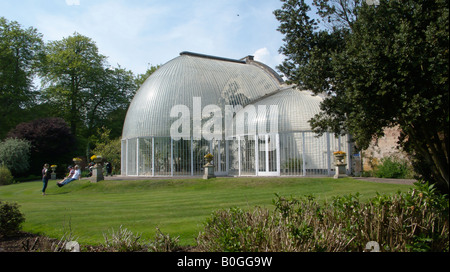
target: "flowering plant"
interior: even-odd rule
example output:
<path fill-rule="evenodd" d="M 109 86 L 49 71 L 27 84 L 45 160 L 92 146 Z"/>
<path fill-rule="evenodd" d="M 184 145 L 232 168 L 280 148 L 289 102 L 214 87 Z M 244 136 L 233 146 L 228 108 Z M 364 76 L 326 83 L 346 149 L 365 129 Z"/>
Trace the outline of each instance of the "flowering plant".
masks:
<path fill-rule="evenodd" d="M 208 161 L 212 161 L 212 160 L 214 156 L 210 153 L 207 154 L 203 157 Z"/>
<path fill-rule="evenodd" d="M 57 165 L 51 165 L 51 168 L 57 168 Z"/>
<path fill-rule="evenodd" d="M 332 154 L 336 155 L 345 155 L 346 153 L 342 151 L 337 151 Z"/>
<path fill-rule="evenodd" d="M 96 159 L 102 159 L 102 156 L 98 155 L 93 155 L 93 157 L 92 155 L 90 159 L 92 160 L 92 161 Z"/>
<path fill-rule="evenodd" d="M 80 162 L 83 160 L 80 158 L 73 158 L 73 161 L 76 162 Z"/>

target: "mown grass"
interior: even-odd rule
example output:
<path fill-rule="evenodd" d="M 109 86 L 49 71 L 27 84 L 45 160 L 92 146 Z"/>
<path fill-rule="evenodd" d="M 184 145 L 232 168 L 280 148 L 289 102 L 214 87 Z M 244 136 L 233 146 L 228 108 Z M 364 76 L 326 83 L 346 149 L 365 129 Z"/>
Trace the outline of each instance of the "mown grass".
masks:
<path fill-rule="evenodd" d="M 337 180 L 330 178 L 231 178 L 226 177 L 207 180 L 193 179 L 144 180 L 120 181 L 111 180 L 93 184 L 86 180 L 76 181 L 62 188 L 58 188 L 55 181 L 50 181 L 46 197 L 41 194 L 41 181 L 21 183 L 0 187 L 0 200 L 18 203 L 26 219 L 23 227 L 24 231 L 43 234 L 53 238 L 59 238 L 70 228 L 80 243 L 94 245 L 104 243 L 103 234 L 122 225 L 134 233 L 141 233 L 144 239 L 150 239 L 154 237 L 157 227 L 172 236 L 180 236 L 180 245 L 193 245 L 198 234 L 202 230 L 204 221 L 215 210 L 233 207 L 239 207 L 245 209 L 257 206 L 273 209 L 272 201 L 276 195 L 299 197 L 312 194 L 319 200 L 330 200 L 335 196 L 353 194 L 359 191 L 362 202 L 378 193 L 387 194 L 408 190 L 409 185 L 374 183 L 346 178 Z"/>

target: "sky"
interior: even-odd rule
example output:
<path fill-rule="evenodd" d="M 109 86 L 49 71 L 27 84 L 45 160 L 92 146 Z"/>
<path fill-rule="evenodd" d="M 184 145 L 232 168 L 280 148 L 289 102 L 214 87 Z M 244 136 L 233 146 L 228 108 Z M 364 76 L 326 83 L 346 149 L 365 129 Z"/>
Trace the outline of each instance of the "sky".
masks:
<path fill-rule="evenodd" d="M 163 64 L 178 56 L 180 52 L 187 51 L 235 59 L 239 59 L 249 55 L 275 69 L 282 61 L 284 57 L 277 52 L 283 43 L 283 35 L 276 30 L 279 24 L 272 12 L 282 7 L 281 0 L 82 0 L 0 0 L 0 15 L 10 21 L 16 21 L 25 28 L 34 27 L 42 34 L 45 42 L 57 40 L 70 36 L 77 32 L 92 39 L 97 44 L 100 54 L 107 56 L 109 64 L 114 67 L 120 66 L 132 71 L 136 74 L 144 73 L 150 65 L 158 65 Z"/>

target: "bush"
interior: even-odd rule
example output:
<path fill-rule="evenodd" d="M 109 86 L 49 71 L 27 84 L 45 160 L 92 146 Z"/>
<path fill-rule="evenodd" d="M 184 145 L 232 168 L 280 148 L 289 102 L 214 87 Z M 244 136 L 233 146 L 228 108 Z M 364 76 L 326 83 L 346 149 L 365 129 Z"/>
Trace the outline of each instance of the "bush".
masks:
<path fill-rule="evenodd" d="M 97 135 L 98 139 L 94 139 L 94 137 L 92 137 L 96 146 L 92 151 L 94 155 L 95 154 L 102 155 L 103 158 L 111 163 L 112 169 L 114 174 L 120 174 L 121 166 L 121 138 L 119 138 L 112 140 L 109 137 L 111 130 L 104 128 L 97 130 Z"/>
<path fill-rule="evenodd" d="M 232 208 L 225 210 L 220 210 L 213 213 L 211 217 L 206 220 L 205 229 L 197 238 L 198 246 L 201 251 L 216 252 L 245 252 L 268 251 L 283 251 L 274 243 L 273 234 L 274 224 L 267 209 L 257 208 L 249 213 L 239 208 Z"/>
<path fill-rule="evenodd" d="M 3 185 L 8 185 L 13 183 L 14 181 L 14 179 L 11 173 L 7 167 L 3 164 L 1 164 L 0 169 L 0 186 Z"/>
<path fill-rule="evenodd" d="M 179 246 L 179 237 L 174 238 L 167 234 L 164 234 L 158 227 L 155 236 L 155 240 L 147 242 L 141 239 L 141 235 L 137 234 L 136 235 L 127 229 L 120 226 L 117 232 L 111 229 L 110 236 L 103 234 L 105 241 L 104 247 L 106 251 L 119 252 L 135 252 L 139 251 L 162 252 L 173 252 L 178 250 L 182 247 Z"/>
<path fill-rule="evenodd" d="M 25 172 L 29 169 L 30 163 L 30 152 L 31 146 L 30 142 L 26 141 L 26 140 L 10 138 L 0 142 L 0 163 L 3 163 L 12 173 L 16 174 L 20 174 Z"/>
<path fill-rule="evenodd" d="M 381 159 L 381 164 L 377 166 L 377 168 L 375 172 L 375 176 L 379 178 L 410 178 L 413 176 L 411 167 L 409 166 L 407 161 L 398 158 L 392 157 L 386 157 Z"/>
<path fill-rule="evenodd" d="M 8 132 L 7 137 L 10 138 L 16 138 L 25 140 L 29 142 L 31 146 L 31 151 L 29 155 L 31 161 L 29 174 L 34 173 L 40 173 L 43 164 L 46 163 L 61 165 L 71 159 L 76 147 L 75 142 L 75 137 L 71 132 L 69 125 L 61 118 L 54 118 L 44 118 L 18 124 L 15 128 Z M 13 173 L 15 172 L 10 168 Z"/>
<path fill-rule="evenodd" d="M 149 251 L 154 252 L 172 252 L 176 251 L 180 249 L 179 242 L 179 237 L 175 237 L 175 238 L 169 236 L 171 235 L 167 234 L 164 234 L 158 227 L 155 235 L 155 239 L 154 241 L 150 243 Z"/>
<path fill-rule="evenodd" d="M 197 238 L 199 249 L 203 251 L 302 251 L 324 251 L 328 252 L 345 251 L 365 251 L 369 242 L 374 241 L 378 243 L 381 251 L 405 252 L 410 251 L 435 251 L 440 252 L 449 250 L 449 202 L 446 196 L 438 194 L 433 185 L 417 183 L 415 188 L 406 193 L 398 193 L 392 196 L 378 195 L 365 203 L 360 203 L 358 194 L 334 198 L 331 202 L 320 204 L 312 197 L 306 197 L 301 199 L 278 197 L 274 202 L 275 210 L 272 214 L 266 209 L 259 208 L 246 212 L 238 208 L 216 211 L 206 221 L 204 230 Z"/>
<path fill-rule="evenodd" d="M 7 236 L 14 234 L 20 231 L 22 223 L 25 221 L 24 215 L 20 212 L 19 207 L 16 203 L 12 203 L 4 202 L 0 201 L 0 235 Z"/>
<path fill-rule="evenodd" d="M 111 230 L 110 236 L 103 234 L 105 241 L 105 246 L 108 251 L 119 252 L 131 252 L 138 251 L 142 250 L 143 246 L 139 241 L 141 237 L 140 235 L 136 235 L 127 229 L 120 226 L 118 231 Z"/>

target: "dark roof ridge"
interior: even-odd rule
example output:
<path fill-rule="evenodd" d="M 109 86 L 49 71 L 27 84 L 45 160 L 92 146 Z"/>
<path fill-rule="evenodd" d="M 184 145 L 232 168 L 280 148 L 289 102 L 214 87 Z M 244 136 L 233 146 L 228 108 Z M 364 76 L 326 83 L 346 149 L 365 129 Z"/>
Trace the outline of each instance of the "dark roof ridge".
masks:
<path fill-rule="evenodd" d="M 241 60 L 226 58 L 215 56 L 203 54 L 186 51 L 184 51 L 180 53 L 180 57 L 182 55 L 186 55 L 191 56 L 203 58 L 216 60 L 223 61 L 238 63 L 242 64 L 246 64 L 246 62 L 245 60 Z"/>

